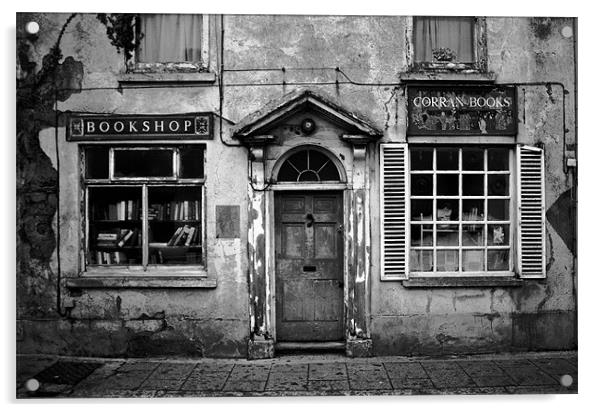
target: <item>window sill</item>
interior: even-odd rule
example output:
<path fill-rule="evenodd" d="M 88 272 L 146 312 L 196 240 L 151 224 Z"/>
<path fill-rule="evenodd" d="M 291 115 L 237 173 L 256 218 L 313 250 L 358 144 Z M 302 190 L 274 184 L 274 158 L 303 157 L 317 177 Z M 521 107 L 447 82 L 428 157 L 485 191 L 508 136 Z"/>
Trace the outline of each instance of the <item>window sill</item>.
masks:
<path fill-rule="evenodd" d="M 448 81 L 475 82 L 490 83 L 494 82 L 496 78 L 496 74 L 492 72 L 484 72 L 474 68 L 461 68 L 427 67 L 420 66 L 422 67 L 415 67 L 411 70 L 407 72 L 402 72 L 400 75 L 400 81 L 411 82 L 437 81 L 439 80 Z"/>
<path fill-rule="evenodd" d="M 488 277 L 434 277 L 412 278 L 411 279 L 402 281 L 402 285 L 407 288 L 450 288 L 457 287 L 461 288 L 472 287 L 517 287 L 522 285 L 523 280 L 515 277 L 495 277 L 492 276 Z"/>
<path fill-rule="evenodd" d="M 80 289 L 84 288 L 88 289 L 97 288 L 217 288 L 217 280 L 206 276 L 190 275 L 174 275 L 170 276 L 156 275 L 124 275 L 121 273 L 113 275 L 86 275 L 76 278 L 72 278 L 66 279 L 66 286 L 71 289 Z"/>
<path fill-rule="evenodd" d="M 214 83 L 216 79 L 215 73 L 211 72 L 195 72 L 191 73 L 177 72 L 151 72 L 135 73 L 126 73 L 119 75 L 118 82 L 123 87 L 142 85 L 152 83 L 176 83 L 197 84 Z"/>

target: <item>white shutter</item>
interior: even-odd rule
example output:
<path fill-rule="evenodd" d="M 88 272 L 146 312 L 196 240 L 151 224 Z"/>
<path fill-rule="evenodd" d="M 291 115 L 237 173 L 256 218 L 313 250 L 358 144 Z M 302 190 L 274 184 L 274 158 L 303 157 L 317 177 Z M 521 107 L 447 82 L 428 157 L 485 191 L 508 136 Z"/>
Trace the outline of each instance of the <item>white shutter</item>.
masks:
<path fill-rule="evenodd" d="M 380 145 L 380 166 L 381 170 L 380 189 L 380 209 L 381 261 L 381 280 L 396 280 L 407 279 L 409 260 L 409 243 L 405 237 L 409 234 L 407 215 L 409 213 L 407 196 L 408 192 L 406 186 L 408 182 L 408 149 L 407 144 L 393 143 L 388 143 Z"/>
<path fill-rule="evenodd" d="M 525 146 L 518 146 L 517 153 L 518 183 L 517 187 L 518 197 L 518 268 L 520 277 L 531 278 L 542 278 L 546 277 L 545 268 L 545 203 L 544 168 L 544 153 L 542 149 Z"/>

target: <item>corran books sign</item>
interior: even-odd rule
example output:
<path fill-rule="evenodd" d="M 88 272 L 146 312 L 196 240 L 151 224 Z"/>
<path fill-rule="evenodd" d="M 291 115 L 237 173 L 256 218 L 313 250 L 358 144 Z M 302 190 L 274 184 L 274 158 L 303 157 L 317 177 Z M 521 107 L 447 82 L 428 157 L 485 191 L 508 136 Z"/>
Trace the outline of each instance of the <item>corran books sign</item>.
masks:
<path fill-rule="evenodd" d="M 165 115 L 72 115 L 69 119 L 67 140 L 72 141 L 102 140 L 145 139 L 195 139 L 207 140 L 213 138 L 211 122 L 212 118 L 210 113 L 195 113 L 191 114 Z"/>
<path fill-rule="evenodd" d="M 516 89 L 512 87 L 474 86 L 428 86 L 408 86 L 408 136 L 421 135 L 516 135 L 517 131 L 516 112 Z"/>

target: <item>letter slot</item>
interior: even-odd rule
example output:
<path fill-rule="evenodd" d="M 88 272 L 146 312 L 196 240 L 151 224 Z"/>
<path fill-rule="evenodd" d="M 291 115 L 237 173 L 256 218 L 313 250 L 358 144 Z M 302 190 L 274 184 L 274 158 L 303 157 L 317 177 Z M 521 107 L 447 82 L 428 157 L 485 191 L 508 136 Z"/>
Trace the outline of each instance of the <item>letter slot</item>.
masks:
<path fill-rule="evenodd" d="M 303 271 L 306 272 L 315 272 L 316 270 L 316 266 L 314 265 L 304 265 L 303 267 Z"/>

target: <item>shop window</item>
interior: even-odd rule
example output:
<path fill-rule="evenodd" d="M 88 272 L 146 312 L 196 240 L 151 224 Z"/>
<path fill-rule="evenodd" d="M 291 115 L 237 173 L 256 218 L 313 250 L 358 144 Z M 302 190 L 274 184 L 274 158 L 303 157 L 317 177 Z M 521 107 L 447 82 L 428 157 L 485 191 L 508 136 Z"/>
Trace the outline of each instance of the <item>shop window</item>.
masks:
<path fill-rule="evenodd" d="M 509 212 L 512 190 L 510 186 L 511 171 L 509 165 L 510 150 L 503 148 L 498 149 L 441 147 L 437 148 L 410 148 L 410 273 L 419 275 L 482 274 L 509 272 L 512 266 L 512 226 Z"/>
<path fill-rule="evenodd" d="M 545 277 L 545 248 L 543 154 L 541 149 L 519 146 L 516 150 L 508 146 L 408 146 L 404 144 L 383 144 L 381 148 L 381 254 L 382 278 L 388 280 L 415 277 L 460 276 L 500 276 Z"/>
<path fill-rule="evenodd" d="M 204 147 L 183 145 L 175 146 L 109 146 L 92 145 L 83 148 L 83 161 L 85 200 L 85 262 L 88 270 L 95 267 L 109 267 L 130 270 L 142 269 L 147 270 L 159 269 L 163 266 L 190 266 L 197 268 L 204 266 L 204 211 L 203 207 L 204 169 Z"/>
<path fill-rule="evenodd" d="M 486 40 L 485 19 L 472 17 L 428 16 L 417 16 L 412 19 L 411 37 L 407 40 L 413 45 L 410 49 L 410 66 L 416 69 L 458 70 L 473 70 L 486 71 Z"/>

